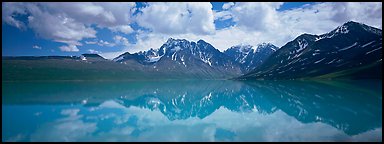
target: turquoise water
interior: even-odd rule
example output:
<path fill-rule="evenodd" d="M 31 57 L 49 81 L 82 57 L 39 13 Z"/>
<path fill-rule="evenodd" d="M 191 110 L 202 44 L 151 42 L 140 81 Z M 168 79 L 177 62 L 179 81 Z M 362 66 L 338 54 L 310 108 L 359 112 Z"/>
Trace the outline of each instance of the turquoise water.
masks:
<path fill-rule="evenodd" d="M 363 81 L 265 81 L 249 82 L 227 81 L 142 81 L 72 82 L 2 82 L 2 141 L 382 141 L 382 80 L 365 80 Z"/>

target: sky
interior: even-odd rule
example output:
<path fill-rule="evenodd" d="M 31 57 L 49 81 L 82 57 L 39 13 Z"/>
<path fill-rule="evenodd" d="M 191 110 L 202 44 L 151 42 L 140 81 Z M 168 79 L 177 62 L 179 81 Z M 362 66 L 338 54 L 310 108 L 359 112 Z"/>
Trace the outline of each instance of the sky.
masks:
<path fill-rule="evenodd" d="M 117 3 L 95 2 L 18 2 L 14 3 L 8 2 L 2 2 L 2 56 L 9 56 L 71 55 L 80 55 L 84 53 L 96 53 L 111 59 L 125 52 L 131 53 L 160 48 L 169 38 L 184 39 L 195 42 L 201 39 L 211 44 L 221 51 L 236 45 L 245 44 L 255 46 L 261 43 L 271 43 L 280 47 L 301 34 L 306 33 L 319 35 L 330 31 L 348 21 L 354 21 L 366 24 L 377 28 L 382 29 L 382 2 L 260 2 L 194 2 L 190 3 L 182 2 L 173 2 L 169 3 L 157 2 L 152 3 L 136 2 Z"/>

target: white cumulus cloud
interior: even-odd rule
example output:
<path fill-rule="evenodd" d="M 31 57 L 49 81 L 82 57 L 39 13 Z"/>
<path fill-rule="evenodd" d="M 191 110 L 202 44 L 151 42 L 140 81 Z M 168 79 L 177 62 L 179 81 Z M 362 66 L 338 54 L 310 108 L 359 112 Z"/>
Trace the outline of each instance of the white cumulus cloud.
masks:
<path fill-rule="evenodd" d="M 76 45 L 70 45 L 66 46 L 61 46 L 58 48 L 62 51 L 67 52 L 78 52 L 79 50 Z"/>
<path fill-rule="evenodd" d="M 144 7 L 137 9 L 135 3 L 58 3 L 54 2 L 48 3 L 9 3 L 5 2 L 2 6 L 2 18 L 5 23 L 21 29 L 31 28 L 39 37 L 66 44 L 58 48 L 63 51 L 79 51 L 78 47 L 82 45 L 81 40 L 88 38 L 96 38 L 97 28 L 105 28 L 117 34 L 113 38 L 113 42 L 98 40 L 84 42 L 88 44 L 94 44 L 111 47 L 123 45 L 122 51 L 109 52 L 104 54 L 111 58 L 125 52 L 136 52 L 152 48 L 157 49 L 169 38 L 181 38 L 193 41 L 202 39 L 208 42 L 221 51 L 238 44 L 245 43 L 256 45 L 263 42 L 270 42 L 280 47 L 303 33 L 318 34 L 326 33 L 348 21 L 352 20 L 382 29 L 382 2 L 335 2 L 315 3 L 285 10 L 278 10 L 284 3 L 274 2 L 247 2 L 225 3 L 220 11 L 212 11 L 212 4 L 207 2 L 195 3 L 145 3 Z M 216 29 L 214 24 L 225 20 L 231 20 L 235 25 L 221 29 Z M 126 34 L 134 35 L 134 41 L 130 43 Z M 28 16 L 27 21 L 19 19 L 20 15 Z M 137 23 L 139 27 L 131 27 L 133 23 Z M 132 15 L 137 11 L 137 15 Z"/>
<path fill-rule="evenodd" d="M 123 32 L 121 33 L 129 34 L 135 31 L 130 27 L 132 26 L 126 25 L 121 25 L 119 26 L 110 27 L 111 30 L 115 32 L 118 31 Z"/>
<path fill-rule="evenodd" d="M 97 32 L 91 25 L 103 28 L 104 27 L 112 29 L 115 31 L 120 31 L 124 33 L 130 33 L 131 31 L 129 24 L 132 22 L 132 14 L 136 11 L 136 6 L 134 2 L 126 3 L 102 3 L 80 2 L 79 3 L 61 2 L 30 3 L 29 2 L 17 3 L 6 3 L 8 2 L 2 4 L 2 19 L 8 24 L 21 29 L 28 27 L 32 29 L 39 37 L 67 44 L 67 46 L 59 47 L 60 50 L 65 51 L 78 51 L 77 46 L 83 45 L 79 42 L 85 38 L 96 38 L 96 34 Z M 23 15 L 28 16 L 27 23 L 15 17 L 19 15 Z"/>
<path fill-rule="evenodd" d="M 137 20 L 138 24 L 142 26 L 150 29 L 154 32 L 164 34 L 176 34 L 191 33 L 204 35 L 214 33 L 215 28 L 211 3 L 205 2 L 183 3 L 176 2 L 174 3 L 149 3 L 148 6 L 141 9 L 142 13 L 138 15 Z"/>
<path fill-rule="evenodd" d="M 232 17 L 232 13 L 231 13 L 228 11 L 218 11 L 220 12 L 214 11 L 214 18 L 215 20 L 219 20 L 223 21 L 229 19 L 233 18 Z"/>
<path fill-rule="evenodd" d="M 224 10 L 228 9 L 234 5 L 234 2 L 228 2 L 224 4 L 223 3 L 222 9 L 224 9 Z"/>
<path fill-rule="evenodd" d="M 116 44 L 120 44 L 126 46 L 130 46 L 130 44 L 127 38 L 124 37 L 119 35 L 118 35 L 114 36 L 113 40 L 114 39 Z"/>
<path fill-rule="evenodd" d="M 261 3 L 257 2 L 246 2 L 242 3 L 236 3 L 230 10 L 230 11 L 234 17 L 234 21 L 237 22 L 238 27 L 243 27 L 249 30 L 265 31 L 266 30 L 273 29 L 277 27 L 279 23 L 276 9 L 277 9 L 283 4 L 282 2 L 278 3 L 274 2 L 265 2 Z"/>

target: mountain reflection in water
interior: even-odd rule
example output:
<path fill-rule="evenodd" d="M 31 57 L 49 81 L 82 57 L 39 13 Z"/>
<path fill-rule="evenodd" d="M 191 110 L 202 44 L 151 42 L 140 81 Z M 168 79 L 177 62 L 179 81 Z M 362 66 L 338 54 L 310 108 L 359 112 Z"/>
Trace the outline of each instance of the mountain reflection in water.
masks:
<path fill-rule="evenodd" d="M 336 81 L 254 81 L 250 82 L 230 81 L 169 81 L 146 81 L 62 82 L 3 82 L 2 102 L 2 126 L 3 136 L 2 141 L 381 141 L 382 137 L 382 80 Z"/>

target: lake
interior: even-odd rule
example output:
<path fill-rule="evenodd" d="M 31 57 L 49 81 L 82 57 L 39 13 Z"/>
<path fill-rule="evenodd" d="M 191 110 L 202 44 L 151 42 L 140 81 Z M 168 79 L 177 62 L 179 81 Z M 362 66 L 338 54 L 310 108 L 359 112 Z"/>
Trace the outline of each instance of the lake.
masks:
<path fill-rule="evenodd" d="M 226 80 L 198 81 L 188 80 L 180 81 L 172 80 L 166 81 L 61 81 L 39 82 L 2 82 L 2 141 L 382 141 L 382 80 L 331 81 L 248 81 L 244 82 Z"/>

